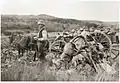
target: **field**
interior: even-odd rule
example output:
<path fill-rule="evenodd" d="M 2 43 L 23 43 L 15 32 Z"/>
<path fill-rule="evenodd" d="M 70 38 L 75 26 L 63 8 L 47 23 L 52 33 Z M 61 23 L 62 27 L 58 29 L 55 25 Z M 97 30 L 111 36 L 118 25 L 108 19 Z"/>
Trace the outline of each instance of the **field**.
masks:
<path fill-rule="evenodd" d="M 1 41 L 1 45 L 2 49 L 1 50 L 1 80 L 4 81 L 119 81 L 119 57 L 114 60 L 112 64 L 112 67 L 115 68 L 116 72 L 113 74 L 109 74 L 104 71 L 101 68 L 99 73 L 94 72 L 90 70 L 90 66 L 88 65 L 85 66 L 85 68 L 80 68 L 82 69 L 78 71 L 74 69 L 64 70 L 50 70 L 49 67 L 49 63 L 48 61 L 40 62 L 42 61 L 37 61 L 33 62 L 32 59 L 34 51 L 28 54 L 24 54 L 24 56 L 19 58 L 17 57 L 18 55 L 16 50 L 11 49 L 11 47 L 9 45 L 9 40 L 7 36 L 2 36 Z M 55 35 L 54 33 L 53 35 Z"/>

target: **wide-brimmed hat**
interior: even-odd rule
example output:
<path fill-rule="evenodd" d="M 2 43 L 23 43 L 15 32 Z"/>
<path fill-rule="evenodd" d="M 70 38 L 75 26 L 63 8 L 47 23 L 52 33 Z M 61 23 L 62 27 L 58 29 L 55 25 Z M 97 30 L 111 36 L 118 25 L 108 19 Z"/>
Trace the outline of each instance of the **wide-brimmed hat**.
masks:
<path fill-rule="evenodd" d="M 41 25 L 45 25 L 45 22 L 43 20 L 39 20 L 37 24 L 39 25 L 43 24 Z"/>
<path fill-rule="evenodd" d="M 80 27 L 80 31 L 83 31 L 85 29 L 81 28 Z"/>
<path fill-rule="evenodd" d="M 75 29 L 73 29 L 70 31 L 74 33 L 75 31 Z"/>

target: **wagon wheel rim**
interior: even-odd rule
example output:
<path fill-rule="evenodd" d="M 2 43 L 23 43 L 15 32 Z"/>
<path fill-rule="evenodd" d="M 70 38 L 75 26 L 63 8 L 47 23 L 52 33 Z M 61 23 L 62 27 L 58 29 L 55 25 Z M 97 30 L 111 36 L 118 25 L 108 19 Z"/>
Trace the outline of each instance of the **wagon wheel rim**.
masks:
<path fill-rule="evenodd" d="M 51 51 L 49 52 L 55 52 L 62 53 L 63 51 L 63 47 L 65 46 L 66 42 L 62 40 L 58 40 L 54 42 L 53 41 L 52 45 L 51 45 L 49 50 Z M 62 44 L 63 44 L 63 45 L 62 46 Z"/>
<path fill-rule="evenodd" d="M 111 56 L 114 60 L 115 59 L 119 56 L 119 45 L 117 44 L 113 44 L 111 48 Z"/>
<path fill-rule="evenodd" d="M 104 48 L 104 52 L 108 55 L 111 55 L 111 47 L 112 43 L 110 39 L 105 33 L 101 32 L 94 32 L 93 35 L 94 33 L 94 37 L 93 37 L 97 43 L 101 43 L 102 44 Z"/>

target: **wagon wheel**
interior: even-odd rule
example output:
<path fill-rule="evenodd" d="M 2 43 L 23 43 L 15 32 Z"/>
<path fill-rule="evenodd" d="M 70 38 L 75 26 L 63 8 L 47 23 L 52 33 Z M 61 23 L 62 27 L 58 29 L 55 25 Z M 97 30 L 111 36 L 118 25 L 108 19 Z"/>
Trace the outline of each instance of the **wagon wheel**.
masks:
<path fill-rule="evenodd" d="M 113 44 L 111 48 L 111 56 L 114 60 L 115 59 L 119 56 L 119 45 L 117 44 Z"/>
<path fill-rule="evenodd" d="M 102 44 L 104 48 L 104 51 L 108 57 L 109 56 L 111 55 L 111 47 L 112 43 L 110 39 L 105 33 L 101 32 L 95 32 L 91 34 L 93 37 L 96 43 L 98 43 Z"/>
<path fill-rule="evenodd" d="M 49 51 L 51 52 L 55 52 L 59 54 L 61 54 L 63 51 L 64 45 L 65 47 L 66 42 L 62 40 L 56 40 L 58 41 L 54 41 L 50 47 Z"/>

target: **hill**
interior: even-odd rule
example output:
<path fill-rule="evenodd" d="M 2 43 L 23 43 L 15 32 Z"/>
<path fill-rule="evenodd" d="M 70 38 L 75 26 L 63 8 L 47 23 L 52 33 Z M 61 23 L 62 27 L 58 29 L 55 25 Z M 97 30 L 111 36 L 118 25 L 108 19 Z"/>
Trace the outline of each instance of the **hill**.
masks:
<path fill-rule="evenodd" d="M 98 24 L 102 24 L 104 26 L 110 26 L 114 24 L 109 22 L 96 21 L 90 20 L 91 21 L 86 20 L 82 20 L 70 19 L 60 18 L 44 14 L 39 14 L 41 15 L 1 15 L 1 31 L 4 32 L 6 30 L 16 30 L 20 29 L 18 30 L 29 31 L 37 31 L 38 24 L 37 26 L 37 24 L 38 20 L 43 19 L 45 21 L 47 29 L 48 29 L 48 31 L 52 32 L 59 31 L 63 31 L 64 27 L 67 30 L 76 29 L 82 27 L 86 25 L 86 26 L 90 27 L 92 26 L 97 27 Z M 115 25 L 118 23 L 114 22 L 116 23 Z"/>

